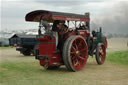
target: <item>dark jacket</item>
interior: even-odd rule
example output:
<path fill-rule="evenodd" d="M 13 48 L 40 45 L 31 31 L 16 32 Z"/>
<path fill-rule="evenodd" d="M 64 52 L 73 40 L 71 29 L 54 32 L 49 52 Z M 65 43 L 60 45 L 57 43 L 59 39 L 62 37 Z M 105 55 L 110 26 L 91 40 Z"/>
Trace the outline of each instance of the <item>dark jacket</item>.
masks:
<path fill-rule="evenodd" d="M 61 22 L 59 20 L 55 20 L 57 21 L 54 21 L 52 28 L 52 31 L 58 32 L 59 30 L 60 29 L 56 26 Z"/>

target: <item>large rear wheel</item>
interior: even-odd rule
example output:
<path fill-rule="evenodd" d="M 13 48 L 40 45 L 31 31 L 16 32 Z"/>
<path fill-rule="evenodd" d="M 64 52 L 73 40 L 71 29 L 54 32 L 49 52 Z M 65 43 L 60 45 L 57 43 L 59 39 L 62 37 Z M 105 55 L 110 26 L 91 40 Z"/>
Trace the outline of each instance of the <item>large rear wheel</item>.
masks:
<path fill-rule="evenodd" d="M 85 39 L 81 36 L 73 36 L 69 37 L 66 41 L 64 45 L 63 52 L 63 59 L 64 63 L 69 70 L 74 71 L 78 71 L 82 69 L 85 65 L 87 60 L 88 52 L 87 44 L 86 43 Z"/>
<path fill-rule="evenodd" d="M 96 51 L 96 60 L 99 65 L 103 64 L 105 60 L 106 56 L 106 48 L 104 44 L 103 43 L 99 43 L 97 46 Z"/>

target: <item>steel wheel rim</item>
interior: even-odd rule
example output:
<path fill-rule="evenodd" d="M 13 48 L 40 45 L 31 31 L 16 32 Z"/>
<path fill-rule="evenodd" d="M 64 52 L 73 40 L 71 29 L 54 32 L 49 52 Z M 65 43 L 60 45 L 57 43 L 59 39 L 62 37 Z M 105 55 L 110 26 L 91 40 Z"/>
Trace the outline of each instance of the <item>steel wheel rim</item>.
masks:
<path fill-rule="evenodd" d="M 72 65 L 72 67 L 76 70 L 80 70 L 85 66 L 87 59 L 87 54 L 88 56 L 87 52 L 88 54 L 87 50 L 87 46 L 85 42 L 82 38 L 78 38 L 74 40 L 73 40 L 70 50 L 70 61 Z"/>

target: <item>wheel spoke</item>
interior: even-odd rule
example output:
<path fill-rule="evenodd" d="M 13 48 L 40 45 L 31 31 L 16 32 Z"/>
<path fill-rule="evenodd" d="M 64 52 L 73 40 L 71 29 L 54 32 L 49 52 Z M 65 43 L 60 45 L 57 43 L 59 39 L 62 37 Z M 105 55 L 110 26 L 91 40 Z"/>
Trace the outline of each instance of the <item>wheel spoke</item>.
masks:
<path fill-rule="evenodd" d="M 86 50 L 85 48 L 81 50 L 79 51 L 82 52 Z"/>
<path fill-rule="evenodd" d="M 76 63 L 74 59 L 72 62 L 72 64 L 75 66 Z"/>
<path fill-rule="evenodd" d="M 75 45 L 76 49 L 78 49 L 77 42 L 75 39 L 74 43 L 75 41 Z"/>
<path fill-rule="evenodd" d="M 71 54 L 75 54 L 77 52 L 73 51 L 72 50 Z"/>
<path fill-rule="evenodd" d="M 81 46 L 82 41 L 80 41 L 78 45 L 78 47 Z"/>
<path fill-rule="evenodd" d="M 102 47 L 99 48 L 99 49 L 100 54 L 101 53 L 103 52 Z"/>
<path fill-rule="evenodd" d="M 101 57 L 105 54 L 104 53 L 100 53 Z"/>
<path fill-rule="evenodd" d="M 76 49 L 73 45 L 72 47 L 75 52 L 76 50 Z"/>
<path fill-rule="evenodd" d="M 99 59 L 101 63 L 102 57 L 102 56 L 99 52 Z"/>
<path fill-rule="evenodd" d="M 104 53 L 103 50 L 101 50 L 101 54 L 103 57 Z"/>
<path fill-rule="evenodd" d="M 77 66 L 78 64 L 79 63 L 77 58 L 76 58 L 74 66 Z"/>
<path fill-rule="evenodd" d="M 81 60 L 85 60 L 86 59 L 81 56 L 78 56 Z"/>
<path fill-rule="evenodd" d="M 101 46 L 99 49 L 99 53 L 101 56 L 101 58 L 104 54 L 103 48 Z"/>
<path fill-rule="evenodd" d="M 80 66 L 80 64 L 77 58 L 76 60 L 76 64 L 75 62 L 74 66 Z"/>
<path fill-rule="evenodd" d="M 71 59 L 74 60 L 77 58 L 75 56 L 71 56 Z"/>

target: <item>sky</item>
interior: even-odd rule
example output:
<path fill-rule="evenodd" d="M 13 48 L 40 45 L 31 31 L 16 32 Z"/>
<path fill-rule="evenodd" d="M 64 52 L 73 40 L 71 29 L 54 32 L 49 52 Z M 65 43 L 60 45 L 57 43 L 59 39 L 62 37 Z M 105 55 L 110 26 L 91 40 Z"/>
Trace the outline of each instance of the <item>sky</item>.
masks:
<path fill-rule="evenodd" d="M 72 13 L 83 14 L 86 12 L 90 12 L 91 20 L 91 29 L 95 29 L 95 30 L 100 27 L 102 27 L 105 32 L 116 33 L 123 33 L 128 34 L 128 13 L 128 0 L 1 0 L 1 12 L 0 16 L 1 30 L 19 30 L 34 29 L 38 28 L 38 23 L 30 22 L 26 22 L 25 19 L 25 15 L 30 12 L 36 10 L 46 10 L 64 12 L 68 12 Z"/>

